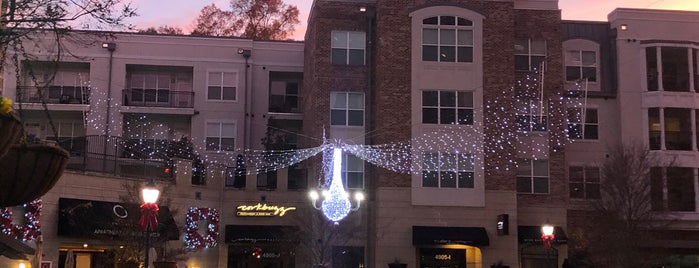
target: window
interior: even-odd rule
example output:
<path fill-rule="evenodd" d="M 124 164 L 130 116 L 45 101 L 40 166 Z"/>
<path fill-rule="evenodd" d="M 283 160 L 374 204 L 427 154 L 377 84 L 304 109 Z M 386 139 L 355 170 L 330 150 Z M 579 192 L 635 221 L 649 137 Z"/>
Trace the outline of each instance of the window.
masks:
<path fill-rule="evenodd" d="M 236 158 L 236 167 L 226 167 L 226 171 L 225 186 L 227 187 L 242 188 L 246 188 L 246 178 L 247 172 L 243 156 L 239 154 Z"/>
<path fill-rule="evenodd" d="M 364 126 L 364 93 L 338 92 L 331 92 L 330 98 L 331 104 L 331 118 L 330 116 L 331 125 L 350 126 Z"/>
<path fill-rule="evenodd" d="M 423 91 L 422 94 L 422 122 L 425 124 L 460 124 L 473 125 L 473 92 L 451 91 Z"/>
<path fill-rule="evenodd" d="M 364 65 L 365 57 L 366 36 L 364 32 L 336 31 L 332 31 L 331 35 L 332 35 L 331 45 L 332 49 L 331 56 L 332 64 L 339 65 Z"/>
<path fill-rule="evenodd" d="M 433 152 L 423 154 L 422 175 L 422 187 L 450 188 L 474 188 L 474 159 L 472 154 L 463 154 L 445 153 Z"/>
<path fill-rule="evenodd" d="M 48 140 L 53 140 L 57 142 L 59 146 L 73 154 L 84 152 L 86 143 L 85 136 L 85 128 L 84 124 L 80 121 L 76 122 L 57 122 L 55 125 L 58 136 L 57 137 L 53 135 L 53 132 L 49 132 L 52 133 L 45 138 Z"/>
<path fill-rule="evenodd" d="M 519 131 L 523 132 L 540 131 L 538 132 L 547 131 L 547 105 L 539 101 L 531 100 L 525 100 L 518 103 L 524 104 L 524 108 L 518 110 L 517 119 L 517 127 Z"/>
<path fill-rule="evenodd" d="M 694 176 L 694 172 L 692 168 L 668 167 L 666 170 L 667 197 L 668 211 L 688 211 L 695 212 L 695 207 Z"/>
<path fill-rule="evenodd" d="M 651 194 L 651 208 L 656 211 L 684 211 L 693 212 L 696 210 L 694 184 L 695 169 L 682 167 L 653 167 L 650 172 L 651 178 L 650 190 Z M 663 190 L 666 190 L 666 200 L 663 196 Z"/>
<path fill-rule="evenodd" d="M 662 130 L 660 123 L 660 108 L 648 108 L 648 116 L 649 138 L 649 144 L 650 150 L 660 150 L 662 142 L 661 137 Z"/>
<path fill-rule="evenodd" d="M 307 189 L 308 186 L 306 169 L 301 168 L 299 164 L 295 164 L 288 168 L 288 185 L 287 183 L 288 190 L 300 190 Z"/>
<path fill-rule="evenodd" d="M 692 150 L 692 132 L 691 109 L 675 108 L 664 108 L 664 116 L 665 148 L 668 150 L 686 150 L 684 151 Z"/>
<path fill-rule="evenodd" d="M 237 95 L 236 89 L 237 87 L 237 73 L 233 72 L 208 72 L 207 100 L 237 100 L 236 94 Z"/>
<path fill-rule="evenodd" d="M 131 90 L 129 97 L 128 95 L 126 101 L 132 105 L 136 104 L 151 103 L 168 103 L 170 100 L 171 78 L 170 74 L 156 73 L 144 73 L 134 73 L 130 74 L 129 82 Z"/>
<path fill-rule="evenodd" d="M 278 171 L 274 170 L 272 171 L 262 172 L 257 174 L 257 186 L 258 190 L 273 190 L 277 188 L 277 172 Z"/>
<path fill-rule="evenodd" d="M 287 72 L 270 72 L 269 79 L 270 77 L 269 112 L 286 113 L 300 113 L 300 100 L 301 82 L 303 79 L 303 73 Z"/>
<path fill-rule="evenodd" d="M 597 82 L 597 56 L 595 51 L 576 50 L 572 50 L 567 52 L 566 59 L 566 81 L 575 81 L 588 79 L 586 80 L 592 82 Z"/>
<path fill-rule="evenodd" d="M 235 150 L 236 127 L 234 123 L 228 123 L 215 122 L 211 123 L 206 123 L 206 151 L 231 151 Z"/>
<path fill-rule="evenodd" d="M 645 50 L 646 74 L 647 76 L 646 81 L 648 91 L 655 91 L 660 90 L 678 92 L 685 92 L 693 90 L 699 92 L 699 76 L 697 76 L 697 56 L 696 49 L 684 47 L 675 47 L 665 46 L 663 47 L 647 47 Z M 694 80 L 694 88 L 690 88 L 690 80 Z M 691 68 L 695 72 L 690 72 Z"/>
<path fill-rule="evenodd" d="M 473 22 L 464 18 L 452 16 L 438 16 L 427 18 L 423 20 L 422 38 L 422 55 L 423 61 L 454 62 L 473 62 Z"/>
<path fill-rule="evenodd" d="M 598 116 L 597 109 L 591 108 L 584 109 L 582 108 L 568 108 L 567 113 L 568 126 L 567 129 L 569 139 L 584 140 L 598 140 Z"/>
<path fill-rule="evenodd" d="M 520 193 L 549 193 L 549 164 L 547 160 L 521 159 L 518 161 L 517 172 L 517 191 Z"/>
<path fill-rule="evenodd" d="M 692 150 L 692 142 L 693 136 L 691 115 L 693 110 L 681 108 L 648 108 L 649 150 L 659 150 L 663 149 L 670 150 L 682 150 L 687 151 Z M 664 125 L 661 125 L 661 113 L 663 116 L 663 121 Z M 699 119 L 694 118 L 697 123 Z M 664 141 L 663 138 L 663 132 L 664 134 Z"/>
<path fill-rule="evenodd" d="M 545 60 L 546 56 L 546 42 L 543 40 L 519 39 L 515 41 L 515 70 L 522 71 L 528 71 L 541 70 L 542 64 Z"/>
<path fill-rule="evenodd" d="M 570 181 L 569 189 L 571 198 L 582 199 L 600 199 L 600 171 L 599 167 L 592 167 L 570 166 L 569 169 L 569 183 Z"/>
<path fill-rule="evenodd" d="M 342 161 L 343 183 L 347 189 L 364 189 L 364 164 L 363 160 L 353 155 L 349 154 L 344 154 L 343 157 L 344 161 Z"/>

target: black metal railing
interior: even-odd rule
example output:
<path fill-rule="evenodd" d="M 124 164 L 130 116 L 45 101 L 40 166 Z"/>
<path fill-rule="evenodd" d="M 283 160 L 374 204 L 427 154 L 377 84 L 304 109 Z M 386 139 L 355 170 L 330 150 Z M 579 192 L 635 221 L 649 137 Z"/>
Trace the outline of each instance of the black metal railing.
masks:
<path fill-rule="evenodd" d="M 71 157 L 67 168 L 71 170 L 95 172 L 131 177 L 173 179 L 173 162 L 166 153 L 168 141 L 156 140 L 148 140 L 152 143 L 144 140 L 138 141 L 134 139 L 126 139 L 119 137 L 93 136 L 85 136 L 87 137 L 64 138 L 58 138 L 57 143 L 70 152 Z"/>
<path fill-rule="evenodd" d="M 38 103 L 61 104 L 89 104 L 88 97 L 89 87 L 79 86 L 48 86 L 44 87 L 26 86 L 17 86 L 17 102 L 28 103 Z"/>
<path fill-rule="evenodd" d="M 123 89 L 123 105 L 126 106 L 155 107 L 187 108 L 193 108 L 194 100 L 194 92 L 190 91 L 181 91 L 165 89 Z"/>

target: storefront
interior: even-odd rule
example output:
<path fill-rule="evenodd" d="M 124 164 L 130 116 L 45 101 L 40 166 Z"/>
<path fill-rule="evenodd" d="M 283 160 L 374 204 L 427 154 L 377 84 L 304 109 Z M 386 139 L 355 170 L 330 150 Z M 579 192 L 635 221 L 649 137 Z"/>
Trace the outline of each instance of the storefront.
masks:
<path fill-rule="evenodd" d="M 554 239 L 550 248 L 545 248 L 543 244 L 541 226 L 518 226 L 518 238 L 520 246 L 520 262 L 522 268 L 551 267 L 558 267 L 558 264 L 563 261 L 559 257 L 559 251 L 560 245 L 567 243 L 567 237 L 562 227 L 556 226 L 554 228 Z"/>
<path fill-rule="evenodd" d="M 72 262 L 75 267 L 87 267 L 96 268 L 107 267 L 111 268 L 129 261 L 142 258 L 146 233 L 142 231 L 138 223 L 141 213 L 138 205 L 102 201 L 59 198 L 58 227 L 57 234 L 61 242 L 59 248 L 60 253 L 57 267 L 61 268 Z M 160 207 L 158 218 L 158 227 L 150 233 L 152 246 L 156 247 L 166 241 L 179 239 L 179 232 L 170 212 L 167 207 Z"/>
<path fill-rule="evenodd" d="M 299 232 L 297 227 L 293 226 L 263 225 L 226 225 L 225 234 L 225 240 L 228 247 L 228 255 L 227 268 L 294 268 L 297 242 L 298 237 L 295 237 Z"/>

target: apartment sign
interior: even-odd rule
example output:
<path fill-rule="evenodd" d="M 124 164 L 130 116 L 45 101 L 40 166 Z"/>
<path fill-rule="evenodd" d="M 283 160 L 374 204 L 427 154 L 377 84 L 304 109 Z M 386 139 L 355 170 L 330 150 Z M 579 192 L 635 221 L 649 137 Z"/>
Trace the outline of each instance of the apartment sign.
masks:
<path fill-rule="evenodd" d="M 240 217 L 273 217 L 277 216 L 282 217 L 289 211 L 296 210 L 296 207 L 288 207 L 272 205 L 258 203 L 254 205 L 238 205 L 236 211 L 236 215 Z"/>

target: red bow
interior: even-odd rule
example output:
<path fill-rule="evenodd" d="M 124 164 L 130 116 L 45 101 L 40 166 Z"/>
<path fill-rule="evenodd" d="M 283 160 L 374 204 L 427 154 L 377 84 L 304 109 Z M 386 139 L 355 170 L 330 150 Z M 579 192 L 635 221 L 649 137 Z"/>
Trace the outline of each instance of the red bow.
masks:
<path fill-rule="evenodd" d="M 157 218 L 159 207 L 158 209 L 158 205 L 154 203 L 150 204 L 145 203 L 140 206 L 142 211 L 141 217 L 139 223 L 141 227 L 144 231 L 148 230 L 148 226 L 152 229 L 156 229 L 158 224 Z"/>

